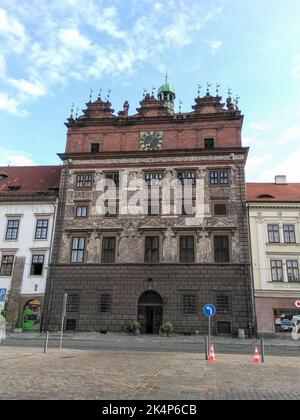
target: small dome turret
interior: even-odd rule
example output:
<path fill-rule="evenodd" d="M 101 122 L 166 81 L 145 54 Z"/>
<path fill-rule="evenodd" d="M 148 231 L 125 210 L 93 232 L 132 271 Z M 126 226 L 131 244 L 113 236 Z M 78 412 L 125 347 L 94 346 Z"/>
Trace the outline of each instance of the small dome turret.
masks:
<path fill-rule="evenodd" d="M 170 115 L 174 115 L 174 103 L 176 96 L 175 92 L 175 88 L 170 84 L 168 83 L 167 74 L 166 77 L 166 83 L 159 88 L 158 91 L 158 99 L 164 102 L 164 105 L 167 111 Z"/>

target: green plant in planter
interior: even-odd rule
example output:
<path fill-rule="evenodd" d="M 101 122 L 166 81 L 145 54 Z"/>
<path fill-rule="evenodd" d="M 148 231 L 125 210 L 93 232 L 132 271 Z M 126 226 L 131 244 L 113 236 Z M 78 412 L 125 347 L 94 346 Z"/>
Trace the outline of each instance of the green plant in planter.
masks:
<path fill-rule="evenodd" d="M 170 322 L 166 322 L 161 325 L 161 332 L 167 334 L 168 338 L 170 334 L 173 333 L 174 329 L 173 324 Z"/>
<path fill-rule="evenodd" d="M 129 333 L 135 335 L 138 330 L 140 330 L 140 322 L 136 321 L 131 321 L 127 328 Z"/>

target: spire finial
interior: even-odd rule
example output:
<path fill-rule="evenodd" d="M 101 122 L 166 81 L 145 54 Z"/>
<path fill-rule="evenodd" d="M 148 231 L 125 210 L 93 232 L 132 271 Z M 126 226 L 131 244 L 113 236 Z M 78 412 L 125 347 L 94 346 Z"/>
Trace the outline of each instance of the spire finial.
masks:
<path fill-rule="evenodd" d="M 110 95 L 111 91 L 112 90 L 108 89 L 107 98 L 106 97 L 106 102 L 109 102 L 110 98 Z"/>
<path fill-rule="evenodd" d="M 231 97 L 232 93 L 232 92 L 231 88 L 228 88 L 228 96 Z"/>
<path fill-rule="evenodd" d="M 144 87 L 143 89 L 143 96 L 144 100 L 145 98 L 147 91 Z"/>
<path fill-rule="evenodd" d="M 218 97 L 219 93 L 219 89 L 221 86 L 221 85 L 217 83 L 216 86 L 216 94 Z"/>
<path fill-rule="evenodd" d="M 102 89 L 100 88 L 99 87 L 98 100 L 101 100 Z"/>
<path fill-rule="evenodd" d="M 78 113 L 79 109 L 77 106 L 76 110 L 75 119 L 79 118 L 78 117 Z"/>
<path fill-rule="evenodd" d="M 237 96 L 234 98 L 235 109 L 238 110 L 238 106 L 240 98 L 241 97 Z"/>
<path fill-rule="evenodd" d="M 70 114 L 70 118 L 74 119 L 73 118 L 74 106 L 74 103 L 72 103 L 71 108 Z"/>
<path fill-rule="evenodd" d="M 210 95 L 210 89 L 211 85 L 208 81 L 207 83 L 207 95 Z"/>
<path fill-rule="evenodd" d="M 156 87 L 152 86 L 152 93 L 151 94 L 153 98 L 154 96 L 154 92 L 156 89 Z"/>
<path fill-rule="evenodd" d="M 199 83 L 198 86 L 198 92 L 197 90 L 198 97 L 199 99 L 201 91 L 202 87 Z"/>
<path fill-rule="evenodd" d="M 91 89 L 89 98 L 89 102 L 92 102 L 92 99 L 93 89 Z"/>
<path fill-rule="evenodd" d="M 168 83 L 168 69 L 166 65 L 166 70 L 165 81 L 167 85 Z"/>

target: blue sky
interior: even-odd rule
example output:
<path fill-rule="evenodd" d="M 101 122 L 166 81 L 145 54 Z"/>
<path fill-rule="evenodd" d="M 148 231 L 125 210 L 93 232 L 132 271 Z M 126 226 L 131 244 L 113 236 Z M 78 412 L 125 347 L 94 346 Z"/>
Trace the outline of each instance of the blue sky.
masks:
<path fill-rule="evenodd" d="M 300 47 L 300 0 L 253 0 L 246 2 L 238 0 L 49 0 L 0 0 L 0 165 L 59 164 L 56 153 L 65 150 L 66 128 L 63 123 L 69 115 L 72 102 L 81 110 L 89 99 L 90 89 L 94 90 L 94 100 L 101 88 L 104 99 L 111 88 L 111 101 L 116 112 L 120 110 L 125 99 L 130 102 L 130 112 L 134 113 L 145 87 L 150 93 L 153 86 L 157 88 L 163 83 L 167 64 L 170 82 L 175 85 L 177 94 L 177 111 L 179 99 L 183 102 L 182 111 L 190 111 L 197 93 L 197 84 L 221 84 L 220 93 L 226 98 L 228 87 L 241 97 L 240 107 L 245 117 L 243 135 L 244 145 L 251 146 L 246 176 L 249 181 L 273 181 L 275 174 L 286 174 L 291 182 L 300 181 Z"/>

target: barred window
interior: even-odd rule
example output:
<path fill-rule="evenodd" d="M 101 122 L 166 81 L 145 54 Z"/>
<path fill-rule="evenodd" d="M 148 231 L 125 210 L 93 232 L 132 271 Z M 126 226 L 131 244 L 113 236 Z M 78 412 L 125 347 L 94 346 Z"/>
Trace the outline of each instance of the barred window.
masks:
<path fill-rule="evenodd" d="M 189 263 L 195 262 L 194 261 L 194 236 L 181 236 L 180 239 L 180 262 Z"/>
<path fill-rule="evenodd" d="M 230 261 L 229 242 L 229 237 L 227 236 L 215 236 L 214 239 L 214 258 L 216 263 L 226 263 Z"/>
<path fill-rule="evenodd" d="M 115 261 L 116 240 L 116 238 L 114 237 L 103 237 L 102 244 L 102 263 L 114 263 Z"/>
<path fill-rule="evenodd" d="M 78 313 L 79 311 L 79 304 L 80 300 L 79 298 L 79 294 L 72 293 L 68 293 L 67 299 L 66 310 L 67 313 Z"/>
<path fill-rule="evenodd" d="M 288 281 L 291 282 L 300 282 L 299 271 L 298 261 L 296 260 L 288 260 L 286 261 L 287 269 Z"/>
<path fill-rule="evenodd" d="M 46 219 L 40 219 L 38 220 L 37 221 L 35 235 L 35 239 L 47 239 L 48 229 L 48 225 L 49 221 Z"/>
<path fill-rule="evenodd" d="M 101 295 L 100 293 L 99 305 L 99 309 L 100 313 L 111 313 L 112 305 L 112 299 L 111 294 L 107 293 L 102 293 Z"/>
<path fill-rule="evenodd" d="M 268 224 L 268 239 L 269 243 L 280 243 L 280 239 L 279 226 L 278 224 Z"/>
<path fill-rule="evenodd" d="M 221 313 L 226 314 L 230 313 L 230 300 L 229 296 L 224 294 L 219 294 L 221 295 L 217 295 L 216 299 L 217 303 L 217 309 L 218 313 Z"/>
<path fill-rule="evenodd" d="M 11 276 L 13 267 L 14 257 L 13 255 L 3 255 L 2 258 L 0 273 L 1 276 Z"/>
<path fill-rule="evenodd" d="M 32 257 L 32 261 L 31 266 L 30 275 L 42 275 L 43 271 L 44 259 L 44 255 L 33 255 Z"/>
<path fill-rule="evenodd" d="M 158 263 L 159 261 L 159 236 L 148 236 L 146 237 L 145 238 L 145 262 L 148 263 Z"/>
<path fill-rule="evenodd" d="M 6 239 L 11 240 L 17 239 L 18 235 L 19 224 L 19 220 L 9 220 L 7 225 L 6 238 Z"/>
<path fill-rule="evenodd" d="M 185 314 L 196 314 L 197 312 L 197 296 L 194 294 L 186 294 L 182 295 L 182 313 Z"/>
<path fill-rule="evenodd" d="M 282 261 L 280 260 L 272 260 L 271 263 L 271 269 L 272 281 L 277 282 L 283 282 L 283 274 Z"/>
<path fill-rule="evenodd" d="M 287 243 L 294 243 L 296 242 L 295 231 L 295 227 L 294 225 L 286 224 L 287 225 L 283 225 L 284 237 L 284 242 Z"/>
<path fill-rule="evenodd" d="M 75 237 L 73 238 L 72 239 L 71 259 L 72 264 L 73 263 L 80 263 L 84 262 L 85 239 L 86 238 L 80 237 Z"/>

